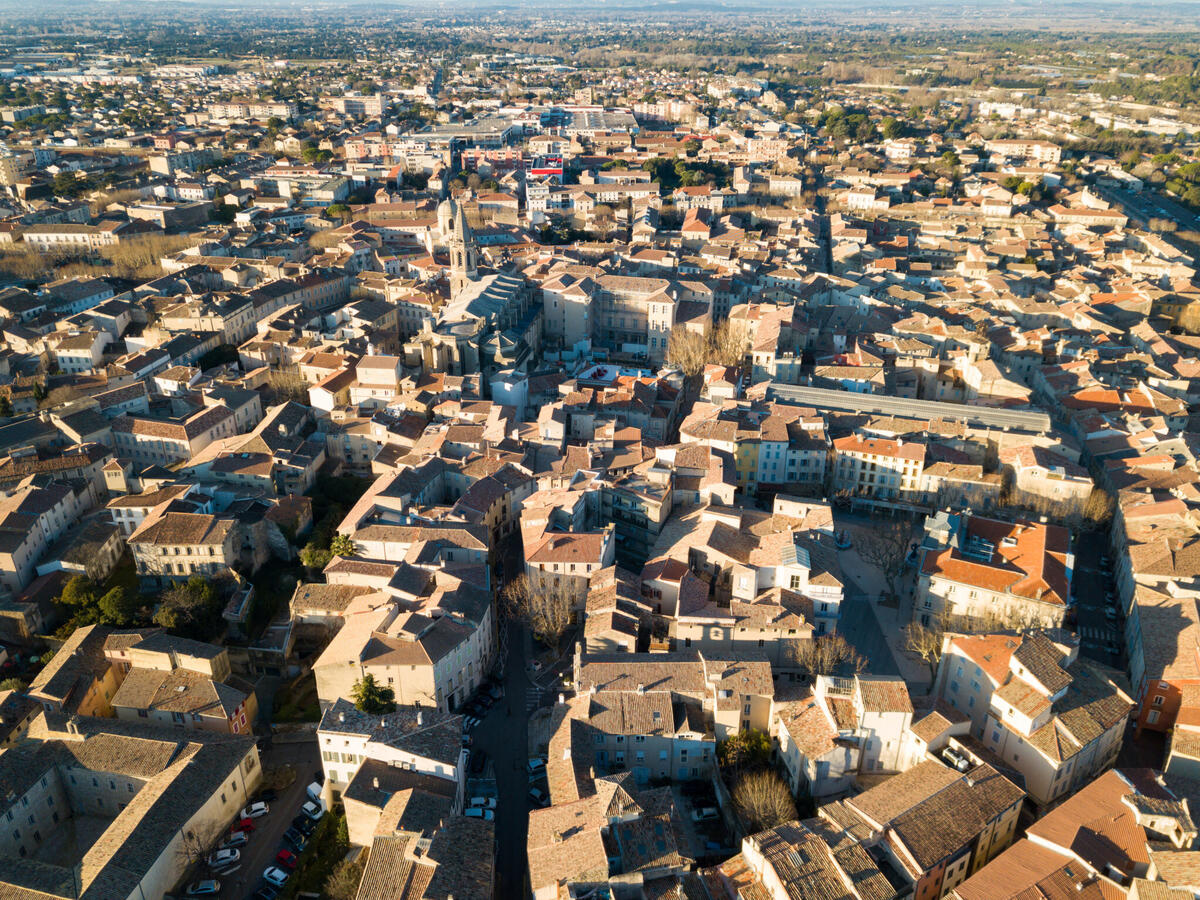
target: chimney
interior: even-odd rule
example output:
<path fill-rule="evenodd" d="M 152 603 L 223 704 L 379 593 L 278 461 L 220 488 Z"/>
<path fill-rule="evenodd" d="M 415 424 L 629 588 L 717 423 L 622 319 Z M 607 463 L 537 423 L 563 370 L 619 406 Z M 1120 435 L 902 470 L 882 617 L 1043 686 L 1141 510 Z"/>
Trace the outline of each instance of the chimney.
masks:
<path fill-rule="evenodd" d="M 423 724 L 423 711 L 420 709 L 417 710 L 416 721 L 417 725 L 419 726 Z"/>
<path fill-rule="evenodd" d="M 565 695 L 559 692 L 557 702 L 560 705 L 565 703 Z"/>
<path fill-rule="evenodd" d="M 377 776 L 372 778 L 373 789 L 378 790 L 379 788 L 379 780 Z"/>
<path fill-rule="evenodd" d="M 338 717 L 338 719 L 340 723 L 344 723 L 345 721 L 345 715 L 344 710 L 343 712 L 339 712 Z"/>
<path fill-rule="evenodd" d="M 636 689 L 636 693 L 639 695 L 644 695 L 644 686 L 642 683 L 638 683 Z"/>

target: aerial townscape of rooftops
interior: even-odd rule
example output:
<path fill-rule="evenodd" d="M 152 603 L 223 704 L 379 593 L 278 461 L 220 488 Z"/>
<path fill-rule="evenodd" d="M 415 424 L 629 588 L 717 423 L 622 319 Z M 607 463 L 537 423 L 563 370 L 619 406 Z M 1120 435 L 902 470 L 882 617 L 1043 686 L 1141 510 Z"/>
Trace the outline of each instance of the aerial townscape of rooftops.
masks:
<path fill-rule="evenodd" d="M 795 4 L 680 3 L 387 5 L 371 1 L 0 3 L 0 899 L 170 900 L 1195 900 L 1200 890 L 1200 598 L 1200 93 L 1200 23 L 1190 2 Z"/>

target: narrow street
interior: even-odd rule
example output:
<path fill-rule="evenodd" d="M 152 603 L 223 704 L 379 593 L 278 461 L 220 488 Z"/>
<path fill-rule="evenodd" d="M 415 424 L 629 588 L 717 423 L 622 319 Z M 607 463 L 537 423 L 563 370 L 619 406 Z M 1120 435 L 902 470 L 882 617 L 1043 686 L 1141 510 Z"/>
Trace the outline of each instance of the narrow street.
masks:
<path fill-rule="evenodd" d="M 1105 536 L 1103 532 L 1083 532 L 1077 540 L 1073 587 L 1076 604 L 1076 628 L 1081 640 L 1080 654 L 1118 669 L 1122 668 L 1122 622 L 1120 618 L 1110 619 L 1107 610 L 1107 593 L 1114 588 L 1113 580 L 1103 571 L 1100 560 L 1105 551 Z"/>
<path fill-rule="evenodd" d="M 498 796 L 495 824 L 496 845 L 496 898 L 523 898 L 526 869 L 526 841 L 529 805 L 526 766 L 528 759 L 528 702 L 532 685 L 526 673 L 526 636 L 519 626 L 511 622 L 506 625 L 508 632 L 503 699 L 494 706 L 473 733 L 473 754 L 484 751 L 494 767 Z"/>

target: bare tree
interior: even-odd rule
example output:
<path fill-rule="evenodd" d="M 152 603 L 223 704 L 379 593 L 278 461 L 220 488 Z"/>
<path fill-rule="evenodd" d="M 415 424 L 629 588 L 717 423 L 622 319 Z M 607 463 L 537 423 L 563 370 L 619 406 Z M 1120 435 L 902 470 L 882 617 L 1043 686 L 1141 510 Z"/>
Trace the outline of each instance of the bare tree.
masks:
<path fill-rule="evenodd" d="M 1113 495 L 1097 484 L 1091 492 L 1085 504 L 1082 515 L 1085 521 L 1095 528 L 1103 527 L 1111 521 L 1115 510 L 1116 503 Z"/>
<path fill-rule="evenodd" d="M 743 362 L 748 345 L 745 330 L 725 320 L 715 326 L 710 326 L 703 332 L 679 326 L 674 327 L 668 341 L 667 361 L 681 369 L 686 376 L 693 376 L 701 373 L 706 365 L 736 366 Z"/>
<path fill-rule="evenodd" d="M 730 793 L 737 813 L 749 834 L 757 833 L 777 826 L 797 818 L 797 810 L 790 791 L 778 774 L 768 768 L 744 774 L 737 782 Z"/>
<path fill-rule="evenodd" d="M 865 669 L 866 661 L 840 633 L 815 637 L 810 640 L 801 640 L 790 642 L 785 649 L 791 666 L 800 669 L 810 677 L 843 673 L 859 673 Z"/>
<path fill-rule="evenodd" d="M 740 365 L 743 361 L 749 346 L 745 329 L 732 323 L 728 320 L 724 320 L 706 333 L 710 349 L 710 362 L 717 365 L 732 366 Z"/>
<path fill-rule="evenodd" d="M 328 230 L 316 231 L 309 235 L 308 240 L 309 245 L 317 250 L 322 250 L 338 246 L 347 236 L 336 229 L 326 229 Z"/>
<path fill-rule="evenodd" d="M 556 648 L 570 623 L 573 596 L 558 579 L 550 580 L 534 585 L 526 575 L 522 574 L 507 585 L 500 596 L 508 615 L 524 623 L 538 639 Z"/>
<path fill-rule="evenodd" d="M 671 364 L 679 367 L 685 376 L 692 377 L 701 373 L 707 363 L 705 335 L 693 330 L 680 327 L 675 327 L 670 334 L 667 353 L 667 361 Z"/>
<path fill-rule="evenodd" d="M 910 652 L 922 659 L 930 668 L 931 677 L 936 675 L 937 667 L 941 657 L 945 633 L 939 621 L 929 626 L 916 622 L 909 623 L 904 630 L 906 641 L 905 647 Z"/>
<path fill-rule="evenodd" d="M 272 370 L 268 376 L 268 385 L 274 393 L 276 400 L 280 402 L 293 401 L 307 404 L 309 384 L 297 371 L 279 370 Z"/>
<path fill-rule="evenodd" d="M 363 872 L 363 868 L 358 861 L 341 860 L 333 869 L 324 884 L 324 890 L 322 896 L 334 900 L 352 900 L 356 897 L 359 885 Z"/>
<path fill-rule="evenodd" d="M 855 548 L 860 558 L 865 562 L 879 569 L 887 584 L 890 595 L 894 598 L 898 595 L 898 586 L 900 577 L 904 570 L 906 557 L 909 551 L 911 532 L 906 523 L 897 521 L 876 524 L 868 530 L 862 531 L 855 541 Z"/>
<path fill-rule="evenodd" d="M 208 843 L 194 830 L 180 831 L 180 841 L 177 847 L 176 851 L 182 863 L 182 868 L 187 868 L 204 859 L 207 851 Z"/>

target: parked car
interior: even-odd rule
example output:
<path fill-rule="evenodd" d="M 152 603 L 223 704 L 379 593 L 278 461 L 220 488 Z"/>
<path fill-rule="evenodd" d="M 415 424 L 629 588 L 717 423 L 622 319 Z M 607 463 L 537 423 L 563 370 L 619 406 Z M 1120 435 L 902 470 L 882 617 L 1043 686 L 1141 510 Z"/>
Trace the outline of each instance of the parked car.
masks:
<path fill-rule="evenodd" d="M 323 789 L 323 784 L 315 781 L 306 786 L 306 794 L 310 800 L 320 802 L 322 797 Z"/>
<path fill-rule="evenodd" d="M 530 775 L 539 775 L 545 772 L 546 765 L 545 760 L 538 757 L 528 759 L 527 770 Z"/>
<path fill-rule="evenodd" d="M 492 698 L 493 700 L 498 701 L 503 698 L 504 694 L 503 688 L 500 685 L 494 684 L 488 688 L 488 693 Z"/>
<path fill-rule="evenodd" d="M 290 827 L 283 835 L 283 841 L 298 853 L 302 852 L 307 845 L 307 841 L 304 835 L 294 827 Z"/>
<path fill-rule="evenodd" d="M 307 838 L 311 836 L 317 825 L 310 819 L 302 814 L 295 817 L 292 821 L 292 826 Z"/>
<path fill-rule="evenodd" d="M 532 788 L 529 792 L 529 797 L 532 802 L 539 807 L 543 807 L 547 804 L 548 798 L 545 792 L 537 788 Z"/>
<path fill-rule="evenodd" d="M 285 884 L 289 877 L 289 873 L 281 868 L 275 866 L 271 866 L 266 869 L 263 874 L 263 879 L 273 885 L 281 887 Z"/>
<path fill-rule="evenodd" d="M 325 776 L 322 768 L 314 771 L 313 777 L 313 781 L 323 786 L 325 780 Z"/>
<path fill-rule="evenodd" d="M 209 867 L 214 869 L 225 868 L 240 861 L 240 850 L 233 848 L 227 848 L 225 849 L 219 849 L 212 853 L 206 858 L 206 862 Z"/>
<path fill-rule="evenodd" d="M 296 853 L 286 849 L 281 849 L 277 854 L 275 860 L 277 864 L 289 870 L 294 870 L 298 862 L 298 857 Z"/>
<path fill-rule="evenodd" d="M 465 718 L 463 724 L 464 732 L 472 730 L 480 723 L 480 719 L 476 716 L 470 715 Z"/>
<path fill-rule="evenodd" d="M 481 808 L 494 809 L 497 807 L 497 798 L 478 796 L 470 799 L 468 806 Z"/>
<path fill-rule="evenodd" d="M 264 881 L 253 895 L 253 900 L 275 900 L 279 895 L 279 889 L 275 886 Z"/>
<path fill-rule="evenodd" d="M 495 814 L 493 810 L 476 807 L 470 807 L 464 811 L 465 817 L 478 818 L 490 821 L 494 820 Z"/>
<path fill-rule="evenodd" d="M 247 818 L 241 818 L 234 826 L 234 831 L 245 832 L 253 832 L 256 828 L 253 819 Z"/>
<path fill-rule="evenodd" d="M 325 812 L 324 805 L 319 801 L 308 801 L 301 808 L 302 814 L 306 816 L 314 822 L 319 821 Z"/>
<path fill-rule="evenodd" d="M 240 848 L 246 845 L 248 841 L 248 833 L 244 831 L 234 830 L 230 835 L 217 849 L 222 850 Z"/>
<path fill-rule="evenodd" d="M 241 811 L 240 816 L 243 820 L 259 818 L 269 813 L 269 804 L 260 801 L 251 803 Z"/>
<path fill-rule="evenodd" d="M 189 897 L 196 897 L 211 896 L 219 894 L 221 888 L 220 881 L 213 879 L 207 879 L 194 882 L 188 886 L 185 895 Z"/>
<path fill-rule="evenodd" d="M 476 775 L 480 774 L 485 770 L 488 758 L 487 752 L 481 750 L 471 752 L 469 768 L 471 773 Z"/>
<path fill-rule="evenodd" d="M 1108 621 L 1113 622 L 1117 619 L 1117 611 L 1113 608 L 1110 607 L 1105 609 L 1105 617 Z"/>
<path fill-rule="evenodd" d="M 697 822 L 718 818 L 718 810 L 714 807 L 695 808 L 692 813 L 692 819 Z"/>
<path fill-rule="evenodd" d="M 266 788 L 261 790 L 260 790 L 256 796 L 256 800 L 267 803 L 274 802 L 277 797 L 277 792 L 271 788 Z"/>

